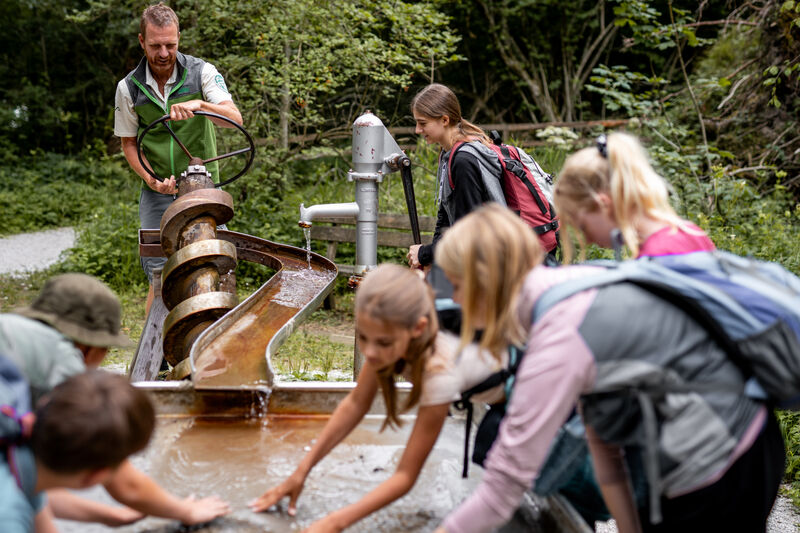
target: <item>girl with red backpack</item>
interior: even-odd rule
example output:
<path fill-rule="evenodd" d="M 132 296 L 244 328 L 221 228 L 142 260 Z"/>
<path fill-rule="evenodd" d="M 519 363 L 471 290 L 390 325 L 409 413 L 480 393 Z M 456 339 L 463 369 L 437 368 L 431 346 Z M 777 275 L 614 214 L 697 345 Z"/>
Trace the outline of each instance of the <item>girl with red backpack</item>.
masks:
<path fill-rule="evenodd" d="M 434 250 L 443 232 L 456 221 L 486 202 L 495 202 L 506 205 L 501 183 L 498 178 L 502 170 L 496 154 L 489 148 L 492 142 L 483 130 L 462 117 L 460 105 L 456 95 L 446 86 L 432 83 L 420 91 L 415 97 L 411 106 L 416 123 L 416 133 L 423 136 L 428 143 L 439 145 L 441 149 L 437 173 L 439 204 L 433 242 L 429 245 L 413 245 L 406 256 L 411 268 L 423 268 L 432 264 Z M 450 159 L 450 152 L 457 143 L 467 143 Z M 452 179 L 453 186 L 448 185 Z"/>

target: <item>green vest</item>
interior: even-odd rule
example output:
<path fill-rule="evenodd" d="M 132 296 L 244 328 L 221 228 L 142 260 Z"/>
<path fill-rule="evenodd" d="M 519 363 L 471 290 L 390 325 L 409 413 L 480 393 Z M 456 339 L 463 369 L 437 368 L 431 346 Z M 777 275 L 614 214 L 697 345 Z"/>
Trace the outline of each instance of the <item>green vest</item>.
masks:
<path fill-rule="evenodd" d="M 125 78 L 138 119 L 137 138 L 147 125 L 168 113 L 172 104 L 203 98 L 201 74 L 205 62 L 201 59 L 178 52 L 176 60 L 177 80 L 166 99 L 166 108 L 162 107 L 160 100 L 154 96 L 146 85 L 146 58 L 143 57 L 136 69 L 129 73 Z M 160 124 L 149 131 L 142 144 L 142 150 L 153 170 L 160 178 L 167 179 L 171 175 L 177 177 L 188 168 L 189 159 L 164 126 Z M 168 121 L 169 125 L 191 154 L 204 160 L 217 156 L 214 126 L 207 117 L 196 116 L 190 119 L 178 121 Z M 218 182 L 218 162 L 211 162 L 206 168 Z"/>

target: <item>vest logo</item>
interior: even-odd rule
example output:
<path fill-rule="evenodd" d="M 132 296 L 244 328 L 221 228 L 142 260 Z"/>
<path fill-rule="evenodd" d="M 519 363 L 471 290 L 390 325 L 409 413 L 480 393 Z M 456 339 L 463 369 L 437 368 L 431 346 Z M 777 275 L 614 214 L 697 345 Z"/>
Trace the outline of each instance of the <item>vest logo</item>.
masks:
<path fill-rule="evenodd" d="M 224 80 L 222 76 L 219 74 L 217 74 L 214 79 L 214 80 L 218 87 L 227 93 L 229 93 Z"/>
<path fill-rule="evenodd" d="M 191 90 L 189 88 L 185 87 L 180 89 L 174 94 L 177 96 L 182 94 L 186 94 L 191 92 Z"/>

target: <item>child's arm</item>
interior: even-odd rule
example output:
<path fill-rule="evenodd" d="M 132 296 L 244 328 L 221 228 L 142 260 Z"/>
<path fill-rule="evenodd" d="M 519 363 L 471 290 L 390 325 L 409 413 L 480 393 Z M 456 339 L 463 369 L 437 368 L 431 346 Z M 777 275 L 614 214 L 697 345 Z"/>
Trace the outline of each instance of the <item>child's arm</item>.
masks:
<path fill-rule="evenodd" d="M 115 500 L 145 514 L 149 515 L 178 520 L 187 525 L 202 524 L 229 513 L 230 509 L 226 502 L 215 496 L 203 498 L 198 500 L 193 497 L 182 499 L 177 498 L 162 488 L 151 478 L 134 467 L 127 459 L 120 466 L 112 478 L 104 484 L 105 488 Z"/>
<path fill-rule="evenodd" d="M 437 439 L 448 413 L 449 404 L 419 407 L 416 420 L 405 450 L 401 458 L 396 471 L 393 475 L 357 502 L 334 512 L 310 526 L 306 532 L 340 531 L 368 515 L 398 499 L 404 495 L 413 487 L 426 460 Z"/>
<path fill-rule="evenodd" d="M 628 474 L 622 455 L 622 451 L 619 447 L 607 443 L 600 438 L 591 426 L 585 424 L 587 440 L 591 453 L 596 477 L 604 500 L 611 514 L 615 520 L 619 533 L 637 533 L 641 532 L 641 527 L 633 493 Z"/>
<path fill-rule="evenodd" d="M 305 455 L 293 473 L 284 482 L 268 490 L 257 499 L 248 504 L 254 512 L 264 511 L 277 503 L 286 495 L 290 498 L 288 512 L 292 517 L 296 512 L 296 502 L 303 487 L 305 479 L 312 468 L 322 459 L 340 442 L 344 439 L 363 418 L 371 406 L 378 389 L 378 384 L 375 371 L 366 360 L 358 377 L 357 385 L 339 404 L 334 411 L 311 450 Z"/>
<path fill-rule="evenodd" d="M 54 514 L 48 502 L 35 514 L 33 525 L 35 533 L 58 533 L 58 529 L 55 524 L 54 519 Z M 11 532 L 18 531 L 12 527 L 15 524 L 4 523 L 4 531 Z"/>
<path fill-rule="evenodd" d="M 54 516 L 58 518 L 84 522 L 96 522 L 111 527 L 117 527 L 133 523 L 143 518 L 144 514 L 128 507 L 112 506 L 82 498 L 65 489 L 52 489 L 47 491 L 49 505 Z"/>

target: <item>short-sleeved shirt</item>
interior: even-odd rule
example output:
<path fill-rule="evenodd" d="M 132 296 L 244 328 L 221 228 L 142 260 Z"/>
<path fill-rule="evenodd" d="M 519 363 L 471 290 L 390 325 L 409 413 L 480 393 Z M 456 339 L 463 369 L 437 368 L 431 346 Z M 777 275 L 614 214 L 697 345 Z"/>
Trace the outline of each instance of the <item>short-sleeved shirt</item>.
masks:
<path fill-rule="evenodd" d="M 34 407 L 41 396 L 71 376 L 82 373 L 86 370 L 83 355 L 72 341 L 50 326 L 39 321 L 12 313 L 0 314 L 0 352 L 9 358 L 26 378 L 31 386 L 31 399 Z"/>
<path fill-rule="evenodd" d="M 128 87 L 124 77 L 117 85 L 115 100 L 115 119 L 114 134 L 119 137 L 136 137 L 138 133 L 138 119 Z M 218 104 L 232 99 L 223 78 L 214 65 L 205 62 L 201 74 L 203 100 L 213 104 Z M 160 101 L 163 108 L 166 104 L 165 96 L 158 90 L 158 85 L 151 73 L 149 65 L 146 66 L 146 85 L 151 89 L 151 93 Z M 177 81 L 177 68 L 174 68 L 172 74 L 163 89 L 168 95 Z M 165 109 L 165 114 L 169 111 Z"/>
<path fill-rule="evenodd" d="M 460 351 L 458 349 L 460 342 L 455 335 L 445 332 L 438 332 L 434 350 L 426 365 L 419 405 L 428 406 L 446 404 L 459 400 L 462 392 L 480 383 L 490 375 L 504 367 L 509 359 L 505 350 L 499 360 L 485 350 L 480 350 L 476 344 L 470 344 Z M 505 398 L 503 388 L 500 386 L 473 396 L 472 401 L 495 403 Z M 407 380 L 411 376 L 404 376 Z"/>
<path fill-rule="evenodd" d="M 679 228 L 665 227 L 649 236 L 640 246 L 639 257 L 646 256 L 655 257 L 669 255 L 682 254 L 701 251 L 711 251 L 715 250 L 714 244 L 702 229 L 692 223 L 685 221 L 685 226 Z"/>

